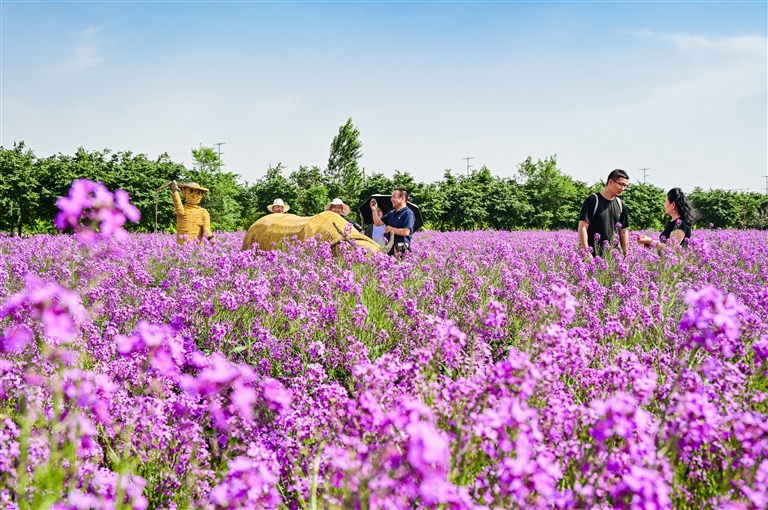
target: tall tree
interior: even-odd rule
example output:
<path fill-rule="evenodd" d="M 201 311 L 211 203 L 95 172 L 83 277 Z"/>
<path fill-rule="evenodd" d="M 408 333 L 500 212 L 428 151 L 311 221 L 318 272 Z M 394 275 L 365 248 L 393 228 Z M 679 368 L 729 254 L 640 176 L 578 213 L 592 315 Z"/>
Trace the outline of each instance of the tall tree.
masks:
<path fill-rule="evenodd" d="M 488 226 L 498 230 L 512 230 L 526 227 L 528 219 L 534 210 L 527 201 L 527 197 L 524 187 L 511 178 L 495 178 L 490 186 L 486 198 L 488 213 Z"/>
<path fill-rule="evenodd" d="M 588 188 L 585 183 L 576 180 L 565 174 L 557 167 L 556 156 L 549 157 L 534 163 L 530 157 L 518 165 L 518 178 L 523 185 L 529 202 L 532 207 L 532 212 L 527 227 L 541 229 L 574 229 L 577 225 L 582 203 L 588 194 Z"/>
<path fill-rule="evenodd" d="M 353 208 L 358 206 L 369 199 L 373 194 L 389 194 L 393 189 L 394 186 L 393 181 L 381 173 L 375 172 L 366 176 L 364 180 L 359 194 L 355 201 L 349 204 Z"/>
<path fill-rule="evenodd" d="M 630 184 L 622 194 L 621 198 L 626 204 L 628 208 L 631 229 L 662 229 L 665 223 L 665 214 L 664 209 L 665 193 L 663 189 L 651 184 L 641 183 L 636 184 Z"/>
<path fill-rule="evenodd" d="M 208 210 L 213 228 L 224 230 L 236 230 L 241 224 L 241 205 L 238 197 L 241 192 L 238 182 L 239 175 L 223 171 L 219 155 L 213 148 L 200 145 L 199 149 L 192 149 L 192 154 L 194 161 L 194 168 L 184 173 L 187 180 L 194 181 L 210 190 L 204 197 L 200 205 Z"/>
<path fill-rule="evenodd" d="M 310 216 L 322 212 L 324 208 L 329 202 L 329 196 L 327 188 L 323 183 L 323 175 L 321 169 L 316 166 L 309 167 L 300 166 L 298 171 L 292 172 L 289 178 L 290 183 L 296 188 L 297 194 L 294 203 L 290 204 L 293 210 L 291 212 L 303 216 Z"/>
<path fill-rule="evenodd" d="M 34 154 L 31 149 L 25 149 L 25 145 L 23 141 L 14 144 L 13 150 L 0 149 L 0 205 L 4 210 L 2 221 L 11 233 L 14 229 L 20 236 L 25 225 L 32 226 L 38 218 L 38 210 L 40 199 L 40 173 Z"/>
<path fill-rule="evenodd" d="M 353 125 L 351 117 L 345 125 L 341 126 L 338 133 L 334 138 L 331 144 L 329 159 L 324 175 L 325 184 L 331 198 L 341 198 L 346 203 L 354 207 L 362 189 L 364 178 L 358 162 L 363 155 L 361 151 L 362 143 L 359 130 Z"/>
<path fill-rule="evenodd" d="M 246 191 L 249 205 L 245 211 L 245 216 L 243 219 L 243 227 L 247 228 L 251 223 L 268 214 L 267 206 L 273 203 L 274 199 L 281 198 L 291 207 L 290 213 L 294 213 L 296 200 L 298 196 L 298 188 L 287 178 L 283 174 L 284 166 L 279 162 L 276 167 L 269 166 L 265 175 L 249 187 Z"/>

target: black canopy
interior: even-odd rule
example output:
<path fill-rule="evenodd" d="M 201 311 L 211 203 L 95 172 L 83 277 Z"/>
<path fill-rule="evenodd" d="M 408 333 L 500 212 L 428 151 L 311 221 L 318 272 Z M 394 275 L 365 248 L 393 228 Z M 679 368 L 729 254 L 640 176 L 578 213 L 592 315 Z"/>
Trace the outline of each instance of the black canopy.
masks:
<path fill-rule="evenodd" d="M 393 209 L 391 201 L 391 195 L 385 195 L 377 194 L 372 196 L 358 207 L 364 225 L 373 224 L 373 216 L 370 205 L 370 200 L 375 199 L 383 215 Z M 415 219 L 414 227 L 413 231 L 416 232 L 423 226 L 423 220 L 418 206 L 410 202 L 407 202 L 407 207 L 414 213 Z"/>

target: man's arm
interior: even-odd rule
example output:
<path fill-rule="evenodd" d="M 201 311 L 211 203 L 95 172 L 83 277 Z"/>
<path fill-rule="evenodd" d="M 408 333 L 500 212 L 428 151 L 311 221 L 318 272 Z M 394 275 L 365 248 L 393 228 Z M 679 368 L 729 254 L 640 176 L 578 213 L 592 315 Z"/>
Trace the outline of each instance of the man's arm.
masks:
<path fill-rule="evenodd" d="M 587 230 L 589 225 L 588 221 L 580 220 L 578 225 L 578 229 L 579 242 L 582 249 L 587 255 L 592 256 L 588 242 L 588 234 Z"/>
<path fill-rule="evenodd" d="M 371 200 L 370 207 L 371 207 L 373 220 L 375 226 L 379 227 L 385 224 L 381 221 L 382 214 L 381 216 L 381 211 L 378 206 L 375 200 Z"/>
<path fill-rule="evenodd" d="M 400 228 L 396 228 L 388 226 L 385 229 L 385 233 L 390 232 L 396 235 L 405 237 L 409 235 L 411 229 L 406 227 Z"/>
<path fill-rule="evenodd" d="M 622 251 L 625 256 L 628 254 L 629 238 L 628 228 L 623 228 L 619 231 L 620 243 Z"/>

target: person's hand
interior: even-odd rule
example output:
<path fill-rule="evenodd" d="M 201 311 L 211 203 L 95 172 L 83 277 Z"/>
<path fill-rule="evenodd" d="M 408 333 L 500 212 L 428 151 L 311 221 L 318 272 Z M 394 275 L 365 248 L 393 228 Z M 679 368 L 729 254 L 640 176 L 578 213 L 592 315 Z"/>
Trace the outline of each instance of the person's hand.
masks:
<path fill-rule="evenodd" d="M 637 243 L 643 245 L 650 245 L 653 241 L 650 237 L 646 236 L 642 236 L 637 239 Z"/>
<path fill-rule="evenodd" d="M 374 209 L 378 209 L 378 205 L 375 199 L 371 199 L 370 206 L 372 210 Z"/>
<path fill-rule="evenodd" d="M 175 180 L 172 180 L 169 185 L 170 189 L 172 192 L 176 192 L 179 191 L 179 188 Z"/>

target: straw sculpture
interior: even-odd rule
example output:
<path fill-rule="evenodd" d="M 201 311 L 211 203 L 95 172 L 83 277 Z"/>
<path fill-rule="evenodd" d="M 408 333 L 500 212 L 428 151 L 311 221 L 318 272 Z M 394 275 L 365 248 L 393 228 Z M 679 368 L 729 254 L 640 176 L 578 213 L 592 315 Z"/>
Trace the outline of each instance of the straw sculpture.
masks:
<path fill-rule="evenodd" d="M 203 197 L 209 190 L 200 186 L 196 183 L 180 184 L 176 185 L 175 181 L 171 183 L 171 190 L 177 222 L 177 243 L 181 245 L 196 238 L 201 242 L 204 235 L 208 240 L 213 241 L 214 237 L 211 231 L 210 218 L 209 214 L 207 210 L 197 205 Z M 183 190 L 185 202 L 183 205 L 179 194 L 178 189 Z"/>
<path fill-rule="evenodd" d="M 327 211 L 311 217 L 303 217 L 290 214 L 272 214 L 265 216 L 253 223 L 247 232 L 242 246 L 242 250 L 250 250 L 255 244 L 260 250 L 269 251 L 273 249 L 273 244 L 278 245 L 286 238 L 290 238 L 295 235 L 301 242 L 319 235 L 321 241 L 330 243 L 334 252 L 337 253 L 338 245 L 344 241 L 364 248 L 373 253 L 381 251 L 380 247 L 375 241 L 353 229 L 346 233 L 347 221 L 339 215 L 333 212 Z"/>

